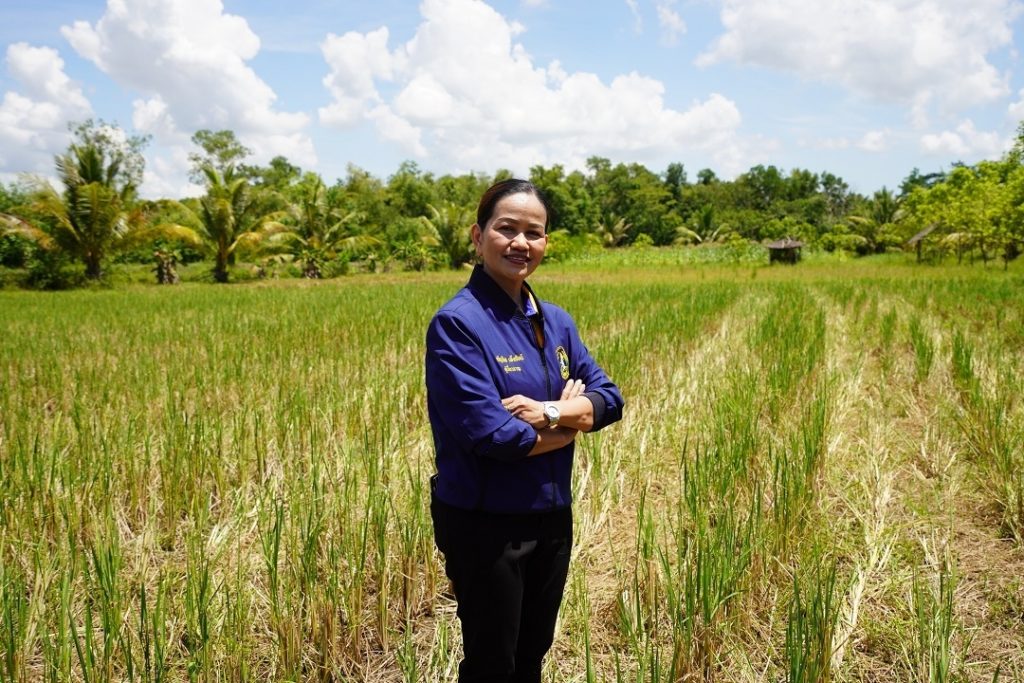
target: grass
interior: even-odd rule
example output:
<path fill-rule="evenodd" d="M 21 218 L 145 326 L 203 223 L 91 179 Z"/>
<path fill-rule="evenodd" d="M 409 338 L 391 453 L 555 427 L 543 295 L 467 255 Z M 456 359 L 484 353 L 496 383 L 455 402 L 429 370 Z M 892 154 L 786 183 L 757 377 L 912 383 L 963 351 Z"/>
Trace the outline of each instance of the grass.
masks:
<path fill-rule="evenodd" d="M 796 268 L 680 263 L 658 256 L 542 266 L 533 283 L 539 293 L 572 311 L 590 348 L 627 396 L 626 418 L 608 431 L 580 439 L 574 483 L 577 539 L 559 630 L 546 675 L 556 681 L 993 680 L 1024 668 L 1024 622 L 1006 611 L 1023 603 L 1023 408 L 1018 397 L 1024 343 L 1024 283 L 1018 270 L 911 266 L 893 257 L 851 262 L 815 259 Z M 430 315 L 465 279 L 464 272 L 359 276 L 321 283 L 290 281 L 164 288 L 138 285 L 55 293 L 0 291 L 4 333 L 0 338 L 0 680 L 93 681 L 288 680 L 441 681 L 453 678 L 461 647 L 454 605 L 433 544 L 425 488 L 433 463 L 422 381 L 423 334 Z M 943 538 L 948 560 L 921 562 L 919 538 Z M 1003 609 L 991 611 L 982 596 L 997 593 Z"/>

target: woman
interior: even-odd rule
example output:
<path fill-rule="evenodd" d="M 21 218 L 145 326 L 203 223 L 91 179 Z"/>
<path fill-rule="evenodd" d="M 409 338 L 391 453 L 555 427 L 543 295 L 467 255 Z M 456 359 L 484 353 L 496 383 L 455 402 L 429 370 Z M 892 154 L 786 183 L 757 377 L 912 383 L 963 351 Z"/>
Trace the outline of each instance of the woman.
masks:
<path fill-rule="evenodd" d="M 595 430 L 621 419 L 623 401 L 619 391 L 583 346 L 571 316 L 555 305 L 537 300 L 526 280 L 539 265 L 547 244 L 548 206 L 536 187 L 524 180 L 506 180 L 487 189 L 480 201 L 471 237 L 479 259 L 467 285 L 436 313 L 427 331 L 426 376 L 429 416 L 434 436 L 437 472 L 432 482 L 432 513 L 436 541 L 454 590 L 463 633 L 464 656 L 459 668 L 459 681 L 540 681 L 543 657 L 550 648 L 567 574 L 572 543 L 571 472 L 576 434 Z"/>

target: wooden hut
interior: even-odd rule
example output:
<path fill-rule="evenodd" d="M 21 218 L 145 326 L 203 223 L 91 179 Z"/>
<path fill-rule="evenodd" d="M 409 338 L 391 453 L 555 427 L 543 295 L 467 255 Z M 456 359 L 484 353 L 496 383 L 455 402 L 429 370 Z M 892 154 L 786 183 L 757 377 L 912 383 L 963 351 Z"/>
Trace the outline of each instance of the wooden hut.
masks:
<path fill-rule="evenodd" d="M 769 251 L 770 263 L 781 262 L 779 263 L 795 264 L 801 259 L 801 249 L 804 245 L 804 242 L 787 237 L 764 245 Z"/>

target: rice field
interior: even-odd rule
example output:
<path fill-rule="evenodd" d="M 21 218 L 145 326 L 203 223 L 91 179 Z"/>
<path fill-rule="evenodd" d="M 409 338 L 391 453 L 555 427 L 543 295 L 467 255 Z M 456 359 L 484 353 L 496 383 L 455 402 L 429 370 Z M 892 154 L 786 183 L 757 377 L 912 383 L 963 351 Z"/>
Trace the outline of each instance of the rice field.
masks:
<path fill-rule="evenodd" d="M 576 548 L 555 644 L 544 675 L 552 682 L 767 681 L 1024 681 L 1024 276 L 1020 270 L 923 267 L 886 259 L 783 267 L 544 265 L 532 281 L 538 293 L 572 311 L 587 344 L 627 397 L 623 422 L 579 441 L 575 474 Z M 432 455 L 422 378 L 423 335 L 430 316 L 466 279 L 466 273 L 356 276 L 322 283 L 287 281 L 226 286 L 190 285 L 56 293 L 0 292 L 0 681 L 453 681 L 461 652 L 455 608 L 433 541 L 427 504 Z"/>

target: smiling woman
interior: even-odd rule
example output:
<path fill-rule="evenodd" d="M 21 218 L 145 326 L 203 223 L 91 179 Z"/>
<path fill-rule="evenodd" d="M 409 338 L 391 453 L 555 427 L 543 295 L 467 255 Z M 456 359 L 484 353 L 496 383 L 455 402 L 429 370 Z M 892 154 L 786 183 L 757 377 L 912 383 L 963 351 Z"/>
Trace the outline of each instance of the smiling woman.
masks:
<path fill-rule="evenodd" d="M 460 665 L 459 681 L 540 681 L 543 658 L 551 645 L 568 569 L 572 546 L 571 475 L 576 435 L 604 427 L 622 417 L 622 395 L 582 344 L 572 319 L 560 308 L 537 299 L 525 279 L 538 267 L 547 245 L 548 206 L 535 186 L 523 180 L 506 180 L 487 189 L 480 202 L 471 236 L 481 263 L 474 270 L 469 283 L 436 313 L 427 332 L 426 369 L 428 411 L 434 438 L 437 473 L 433 478 L 431 508 L 436 542 L 455 593 L 463 634 L 464 658 Z"/>
<path fill-rule="evenodd" d="M 547 246 L 546 228 L 548 220 L 548 211 L 546 205 L 529 182 L 513 180 L 492 186 L 481 200 L 476 223 L 472 229 L 472 241 L 486 271 L 514 301 L 518 299 L 526 278 L 536 269 L 543 257 Z"/>

